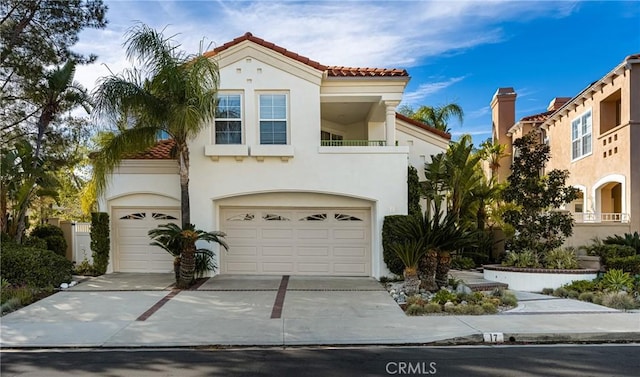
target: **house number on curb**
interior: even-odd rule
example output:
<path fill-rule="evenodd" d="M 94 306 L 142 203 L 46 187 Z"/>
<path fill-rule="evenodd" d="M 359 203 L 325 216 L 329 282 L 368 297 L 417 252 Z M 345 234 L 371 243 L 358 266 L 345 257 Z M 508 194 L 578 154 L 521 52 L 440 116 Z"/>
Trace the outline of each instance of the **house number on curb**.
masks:
<path fill-rule="evenodd" d="M 504 341 L 504 337 L 503 333 L 483 333 L 484 341 L 484 342 L 489 343 L 503 343 Z"/>

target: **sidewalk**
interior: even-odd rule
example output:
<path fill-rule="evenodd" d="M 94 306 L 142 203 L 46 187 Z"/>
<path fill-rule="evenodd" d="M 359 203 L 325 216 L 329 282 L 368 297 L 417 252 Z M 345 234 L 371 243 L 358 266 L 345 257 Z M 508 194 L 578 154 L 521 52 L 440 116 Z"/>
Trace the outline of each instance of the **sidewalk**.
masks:
<path fill-rule="evenodd" d="M 627 313 L 587 303 L 521 292 L 516 292 L 521 304 L 516 309 L 498 315 L 476 316 L 406 316 L 384 289 L 379 289 L 374 280 L 360 280 L 359 290 L 346 290 L 331 281 L 317 289 L 318 283 L 293 276 L 278 317 L 272 319 L 279 285 L 267 279 L 258 282 L 263 289 L 240 290 L 238 281 L 230 280 L 225 285 L 205 283 L 198 291 L 172 291 L 159 280 L 153 281 L 159 290 L 128 290 L 92 291 L 86 282 L 76 286 L 77 290 L 63 291 L 1 318 L 0 344 L 3 348 L 66 347 L 117 348 L 126 347 L 255 346 L 346 345 L 479 344 L 484 342 L 484 333 L 495 333 L 508 342 L 640 342 L 640 313 Z M 164 300 L 163 304 L 142 320 L 143 315 Z"/>

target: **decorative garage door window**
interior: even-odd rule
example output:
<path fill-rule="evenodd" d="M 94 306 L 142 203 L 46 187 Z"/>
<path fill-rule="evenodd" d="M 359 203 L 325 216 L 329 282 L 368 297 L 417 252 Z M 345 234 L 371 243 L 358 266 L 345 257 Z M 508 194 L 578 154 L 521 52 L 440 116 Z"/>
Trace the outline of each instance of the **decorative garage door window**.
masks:
<path fill-rule="evenodd" d="M 120 217 L 121 220 L 140 220 L 145 219 L 146 215 L 145 213 L 134 213 Z"/>
<path fill-rule="evenodd" d="M 227 221 L 250 221 L 254 219 L 255 217 L 255 215 L 251 213 L 244 213 L 242 214 L 238 214 L 227 218 Z"/>
<path fill-rule="evenodd" d="M 300 221 L 323 221 L 327 220 L 327 214 L 325 213 L 321 213 L 319 214 L 315 214 L 303 217 L 298 220 Z"/>
<path fill-rule="evenodd" d="M 177 218 L 173 216 L 166 214 L 161 213 L 157 213 L 153 212 L 152 215 L 153 219 L 160 220 L 177 220 Z"/>
<path fill-rule="evenodd" d="M 334 216 L 337 221 L 363 221 L 362 219 L 348 214 L 338 213 L 337 212 Z"/>
<path fill-rule="evenodd" d="M 290 221 L 290 219 L 283 216 L 277 214 L 267 213 L 263 216 L 263 218 L 264 220 L 269 221 Z"/>

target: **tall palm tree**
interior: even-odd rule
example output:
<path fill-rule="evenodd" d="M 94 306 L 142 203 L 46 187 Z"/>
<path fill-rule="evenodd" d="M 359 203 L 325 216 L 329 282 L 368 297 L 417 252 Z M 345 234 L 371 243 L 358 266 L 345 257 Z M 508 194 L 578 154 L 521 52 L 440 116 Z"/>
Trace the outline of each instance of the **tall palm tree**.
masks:
<path fill-rule="evenodd" d="M 491 173 L 490 180 L 493 181 L 498 178 L 498 172 L 501 166 L 501 162 L 503 158 L 510 156 L 506 151 L 506 145 L 497 143 L 489 139 L 481 144 L 481 153 L 483 160 L 487 161 Z"/>
<path fill-rule="evenodd" d="M 424 105 L 419 107 L 410 117 L 430 125 L 439 130 L 450 133 L 450 129 L 448 126 L 448 122 L 451 117 L 456 117 L 461 124 L 463 122 L 464 112 L 461 106 L 455 103 L 451 103 L 445 105 L 433 107 Z"/>
<path fill-rule="evenodd" d="M 189 151 L 188 142 L 202 131 L 208 120 L 214 117 L 216 96 L 219 78 L 217 64 L 203 55 L 204 50 L 195 55 L 185 55 L 167 36 L 139 22 L 127 32 L 125 44 L 127 58 L 140 67 L 126 70 L 121 74 L 113 74 L 102 79 L 94 94 L 97 114 L 105 116 L 118 126 L 119 132 L 103 135 L 101 142 L 101 148 L 94 158 L 94 180 L 97 193 L 102 193 L 106 187 L 108 176 L 122 160 L 132 153 L 142 151 L 154 145 L 159 132 L 166 133 L 175 143 L 174 151 L 179 168 L 181 203 L 182 228 L 187 229 L 190 222 L 189 179 Z"/>
<path fill-rule="evenodd" d="M 91 104 L 90 97 L 85 88 L 78 83 L 74 81 L 76 66 L 76 62 L 72 60 L 68 60 L 62 67 L 58 67 L 46 73 L 44 82 L 40 85 L 36 87 L 32 95 L 34 103 L 41 108 L 40 115 L 37 122 L 37 130 L 36 147 L 34 152 L 36 159 L 40 156 L 45 133 L 53 120 L 61 113 L 82 106 L 88 114 L 89 113 Z"/>

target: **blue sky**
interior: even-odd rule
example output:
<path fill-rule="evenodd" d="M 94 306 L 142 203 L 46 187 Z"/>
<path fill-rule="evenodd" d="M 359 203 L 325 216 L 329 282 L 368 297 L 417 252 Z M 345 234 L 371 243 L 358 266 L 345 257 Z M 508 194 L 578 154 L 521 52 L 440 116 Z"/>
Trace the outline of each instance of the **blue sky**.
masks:
<path fill-rule="evenodd" d="M 155 1 L 106 0 L 109 25 L 103 30 L 82 31 L 76 51 L 98 53 L 97 64 L 79 68 L 75 78 L 91 90 L 97 78 L 129 67 L 122 48 L 124 32 L 138 20 L 173 35 L 186 52 L 197 52 L 202 38 L 216 47 L 248 32 L 326 65 L 362 66 L 407 69 L 412 78 L 405 92 L 405 104 L 434 106 L 456 101 L 465 111 L 465 122 L 450 121 L 454 138 L 469 132 L 478 143 L 491 135 L 490 100 L 498 87 L 511 86 L 518 92 L 517 118 L 545 111 L 550 100 L 555 97 L 573 96 L 617 66 L 628 55 L 640 52 L 640 1 L 338 1 L 195 1 L 191 0 Z"/>

